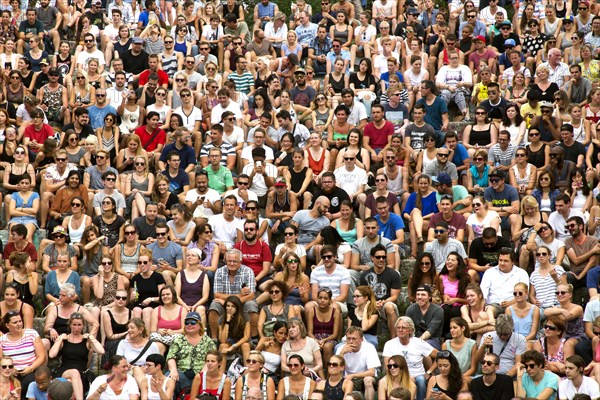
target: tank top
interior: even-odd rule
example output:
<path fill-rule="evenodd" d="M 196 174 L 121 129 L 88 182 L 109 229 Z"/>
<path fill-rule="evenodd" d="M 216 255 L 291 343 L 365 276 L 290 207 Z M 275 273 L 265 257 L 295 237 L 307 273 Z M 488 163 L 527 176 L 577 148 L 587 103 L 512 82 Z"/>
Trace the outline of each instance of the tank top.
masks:
<path fill-rule="evenodd" d="M 187 42 L 180 43 L 175 40 L 174 50 L 181 53 L 185 55 L 187 52 Z"/>
<path fill-rule="evenodd" d="M 434 154 L 433 158 L 429 158 L 426 150 L 423 150 L 423 160 L 422 165 L 423 171 L 425 170 L 427 166 L 435 161 L 436 161 L 436 157 Z"/>
<path fill-rule="evenodd" d="M 104 134 L 102 134 L 102 145 L 105 150 L 110 151 L 114 149 L 115 147 L 115 139 L 114 134 L 110 137 L 108 139 L 104 137 Z"/>
<path fill-rule="evenodd" d="M 402 189 L 402 169 L 398 167 L 398 173 L 395 179 L 393 180 L 391 179 L 386 167 L 384 167 L 383 170 L 384 174 L 388 177 L 387 189 L 392 192 L 396 193 L 400 192 Z"/>
<path fill-rule="evenodd" d="M 70 329 L 68 325 L 68 322 L 69 318 L 62 318 L 59 314 L 60 308 L 57 308 L 57 316 L 55 320 L 53 329 L 55 329 L 58 334 L 66 334 L 70 333 Z M 79 312 L 79 310 L 81 307 L 79 304 L 75 312 Z"/>
<path fill-rule="evenodd" d="M 141 245 L 139 244 L 136 245 L 135 253 L 131 256 L 127 256 L 124 252 L 124 245 L 122 242 L 120 245 L 121 268 L 128 273 L 134 273 L 137 269 L 137 262 L 139 255 Z"/>
<path fill-rule="evenodd" d="M 291 393 L 290 390 L 290 383 L 289 381 L 290 377 L 285 377 L 284 380 L 284 395 L 286 396 L 291 394 L 296 395 L 302 400 L 307 400 L 309 399 L 311 379 L 306 377 L 305 378 L 305 384 L 302 393 Z"/>
<path fill-rule="evenodd" d="M 525 172 L 525 177 L 521 178 L 519 172 L 518 165 L 515 164 L 512 168 L 515 175 L 517 185 L 525 185 L 525 186 L 529 184 L 529 179 L 531 175 L 531 164 L 527 164 Z"/>
<path fill-rule="evenodd" d="M 345 87 L 344 77 L 343 73 L 341 79 L 339 80 L 335 80 L 332 73 L 329 73 L 329 83 L 332 87 L 333 90 L 335 94 L 340 94 Z"/>
<path fill-rule="evenodd" d="M 167 74 L 172 79 L 174 75 L 177 71 L 177 53 L 174 52 L 171 56 L 165 56 L 163 51 L 162 55 L 161 53 L 162 68 Z"/>
<path fill-rule="evenodd" d="M 138 106 L 135 111 L 129 111 L 125 106 L 121 118 L 122 118 L 122 124 L 119 126 L 122 130 L 124 126 L 131 134 L 137 128 L 140 121 L 139 119 L 140 107 Z"/>
<path fill-rule="evenodd" d="M 306 177 L 306 172 L 308 168 L 309 167 L 305 167 L 299 172 L 297 172 L 292 168 L 289 169 L 291 185 L 291 190 L 295 192 L 298 192 L 301 188 L 304 181 Z"/>
<path fill-rule="evenodd" d="M 180 307 L 178 315 L 175 319 L 171 320 L 167 320 L 161 317 L 161 313 L 163 306 L 158 306 L 158 318 L 157 329 L 166 329 L 177 330 L 181 329 L 181 314 L 184 307 Z"/>
<path fill-rule="evenodd" d="M 274 212 L 288 212 L 291 210 L 291 206 L 289 200 L 289 193 L 286 189 L 285 194 L 285 198 L 282 204 L 280 204 L 279 200 L 277 195 L 274 196 L 274 202 L 273 206 Z"/>
<path fill-rule="evenodd" d="M 13 172 L 14 164 L 15 163 L 11 163 L 10 167 L 9 178 L 9 183 L 13 185 L 18 185 L 20 178 L 22 174 L 16 174 Z M 9 191 L 11 190 L 7 191 L 10 193 L 14 193 L 16 191 Z M 25 171 L 27 170 L 26 168 Z"/>
<path fill-rule="evenodd" d="M 88 360 L 89 352 L 87 348 L 86 339 L 79 343 L 73 343 L 67 340 L 64 340 L 61 355 L 61 364 L 59 368 L 60 371 L 65 371 L 68 369 L 75 369 L 82 371 L 86 369 Z"/>
<path fill-rule="evenodd" d="M 151 381 L 152 377 L 151 375 L 146 375 L 147 384 L 147 388 L 148 392 L 147 397 L 148 400 L 162 400 L 158 392 L 154 392 L 152 389 Z M 166 393 L 167 388 L 167 384 L 170 378 L 166 377 L 163 382 L 162 387 L 163 392 Z"/>
<path fill-rule="evenodd" d="M 566 10 L 567 12 L 566 5 L 567 4 L 563 4 L 563 8 L 559 10 L 557 7 L 557 6 L 556 2 L 554 5 L 554 9 L 558 20 L 563 19 L 566 15 Z"/>
<path fill-rule="evenodd" d="M 348 318 L 349 318 L 351 322 L 351 326 L 354 326 L 361 327 L 362 323 L 362 321 L 358 319 L 356 314 L 357 310 L 357 308 L 355 308 L 352 312 L 348 311 Z M 375 323 L 371 328 L 363 332 L 366 334 L 371 334 L 369 335 L 377 336 L 377 323 Z"/>
<path fill-rule="evenodd" d="M 111 326 L 114 335 L 115 334 L 119 334 L 127 332 L 128 328 L 128 322 L 123 323 L 125 324 L 120 324 L 115 320 L 111 310 L 106 310 L 109 315 Z M 128 309 L 128 316 L 127 321 L 131 320 L 132 315 L 132 311 Z"/>
<path fill-rule="evenodd" d="M 344 394 L 343 387 L 344 379 L 340 379 L 340 380 L 335 386 L 331 386 L 329 382 L 329 378 L 325 381 L 325 385 L 324 392 L 328 400 L 343 400 L 345 396 Z"/>
<path fill-rule="evenodd" d="M 101 307 L 107 306 L 113 302 L 115 298 L 118 284 L 118 274 L 113 272 L 113 276 L 109 282 L 104 281 L 104 296 L 100 299 L 95 298 L 94 303 L 96 306 Z"/>
<path fill-rule="evenodd" d="M 33 296 L 30 290 L 29 283 L 29 282 L 22 283 L 17 281 L 14 277 L 14 274 L 12 283 L 16 285 L 18 289 L 21 294 L 19 298 L 22 302 L 31 305 L 32 307 L 34 306 L 33 301 Z"/>
<path fill-rule="evenodd" d="M 547 145 L 547 144 L 544 143 L 540 148 L 538 151 L 532 151 L 530 145 L 526 146 L 529 152 L 528 161 L 537 168 L 541 168 L 544 167 L 546 161 L 545 160 L 545 149 Z"/>
<path fill-rule="evenodd" d="M 324 167 L 325 157 L 324 158 L 325 149 L 322 149 L 319 160 L 315 160 L 312 155 L 312 152 L 307 147 L 308 159 L 308 165 L 312 170 L 314 175 L 318 175 L 323 171 Z"/>
<path fill-rule="evenodd" d="M 329 321 L 321 322 L 317 317 L 316 308 L 313 318 L 313 333 L 315 338 L 319 340 L 323 339 L 333 334 L 334 329 L 334 325 L 336 308 L 334 306 Z"/>
<path fill-rule="evenodd" d="M 352 230 L 346 231 L 341 228 L 339 224 L 339 220 L 336 220 L 336 229 L 340 235 L 344 240 L 346 242 L 351 245 L 357 240 L 356 226 L 356 224 Z"/>
<path fill-rule="evenodd" d="M 509 307 L 514 323 L 514 332 L 521 334 L 525 337 L 529 335 L 531 328 L 533 320 L 533 316 L 534 306 L 531 306 L 529 311 L 525 317 L 519 318 L 514 311 L 513 306 Z"/>
<path fill-rule="evenodd" d="M 14 163 L 14 153 L 13 156 L 8 155 L 7 150 L 6 142 L 5 141 L 3 148 L 2 154 L 0 154 L 0 161 L 11 163 L 11 164 Z"/>
<path fill-rule="evenodd" d="M 459 297 L 458 291 L 459 289 L 459 280 L 451 281 L 448 276 L 449 275 L 444 274 L 442 275 L 440 275 L 440 276 L 442 280 L 444 290 L 444 294 L 445 294 L 451 297 Z M 453 306 L 459 306 L 462 304 L 458 303 L 454 303 Z"/>
<path fill-rule="evenodd" d="M 266 6 L 261 2 L 257 5 L 258 11 L 257 9 L 259 18 L 261 18 L 266 16 L 273 17 L 275 9 L 273 8 L 275 7 L 274 3 L 269 2 Z"/>
<path fill-rule="evenodd" d="M 6 93 L 7 101 L 14 104 L 16 106 L 17 106 L 23 102 L 24 94 L 24 88 L 23 84 L 15 93 L 11 90 L 9 85 L 7 85 L 6 88 Z"/>
<path fill-rule="evenodd" d="M 187 305 L 194 305 L 201 299 L 202 295 L 203 282 L 204 282 L 206 272 L 203 271 L 195 282 L 190 282 L 187 277 L 185 269 L 181 273 L 181 292 L 180 297 L 183 302 Z"/>
<path fill-rule="evenodd" d="M 472 145 L 478 144 L 480 146 L 485 146 L 491 144 L 491 123 L 486 130 L 478 131 L 474 130 L 474 126 L 472 127 L 469 140 L 469 144 Z"/>
<path fill-rule="evenodd" d="M 68 229 L 69 236 L 71 241 L 71 244 L 76 244 L 81 242 L 81 239 L 84 231 L 86 227 L 86 218 L 90 218 L 85 214 L 84 213 L 82 222 L 79 228 L 75 229 L 72 225 L 72 216 L 69 220 Z"/>
<path fill-rule="evenodd" d="M 337 30 L 337 25 L 338 24 L 334 25 L 334 39 L 339 39 L 341 43 L 346 43 L 348 40 L 349 30 L 349 26 L 346 26 L 346 30 L 341 31 Z"/>
<path fill-rule="evenodd" d="M 588 103 L 586 106 L 585 104 L 586 115 L 586 119 L 590 121 L 594 124 L 597 124 L 600 120 L 600 109 L 595 113 L 592 112 Z"/>

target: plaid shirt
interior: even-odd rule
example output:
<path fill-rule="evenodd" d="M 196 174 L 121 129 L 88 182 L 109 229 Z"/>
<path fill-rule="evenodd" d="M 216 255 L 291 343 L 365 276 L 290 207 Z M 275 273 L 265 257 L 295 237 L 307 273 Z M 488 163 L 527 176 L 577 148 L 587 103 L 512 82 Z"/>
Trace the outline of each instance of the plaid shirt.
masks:
<path fill-rule="evenodd" d="M 315 37 L 311 42 L 309 48 L 310 48 L 314 49 L 315 53 L 313 54 L 316 56 L 327 55 L 327 53 L 331 50 L 332 46 L 332 41 L 329 36 L 326 36 L 325 39 L 324 44 L 320 42 L 318 37 Z"/>
<path fill-rule="evenodd" d="M 243 285 L 249 288 L 251 292 L 255 292 L 255 278 L 253 270 L 247 266 L 241 265 L 235 275 L 232 283 L 229 277 L 229 272 L 227 266 L 220 267 L 216 272 L 214 282 L 214 292 L 223 294 L 232 295 L 238 294 L 241 292 Z"/>

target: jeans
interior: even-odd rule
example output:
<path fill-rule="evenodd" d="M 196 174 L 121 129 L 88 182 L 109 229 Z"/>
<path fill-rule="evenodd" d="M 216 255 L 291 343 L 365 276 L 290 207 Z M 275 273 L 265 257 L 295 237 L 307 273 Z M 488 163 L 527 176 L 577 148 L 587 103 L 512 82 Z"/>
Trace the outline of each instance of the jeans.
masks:
<path fill-rule="evenodd" d="M 191 388 L 192 384 L 192 381 L 183 373 L 185 372 L 178 369 L 179 380 L 176 382 L 175 391 L 175 395 L 179 395 L 183 390 L 187 388 Z M 168 370 L 165 374 L 167 376 L 171 375 L 169 371 Z"/>
<path fill-rule="evenodd" d="M 419 400 L 424 400 L 426 395 L 427 385 L 427 381 L 425 377 L 425 375 L 420 375 L 415 377 L 415 383 L 417 387 L 416 399 Z"/>

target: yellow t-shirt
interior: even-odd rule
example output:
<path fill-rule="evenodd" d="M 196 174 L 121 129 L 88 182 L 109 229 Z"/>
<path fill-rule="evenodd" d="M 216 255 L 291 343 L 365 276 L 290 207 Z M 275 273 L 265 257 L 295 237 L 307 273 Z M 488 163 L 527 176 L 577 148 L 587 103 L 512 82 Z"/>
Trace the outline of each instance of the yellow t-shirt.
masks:
<path fill-rule="evenodd" d="M 531 107 L 531 106 L 528 101 L 521 107 L 520 112 L 526 123 L 527 128 L 529 129 L 533 116 L 541 116 L 541 111 L 540 102 L 536 103 L 536 107 Z"/>

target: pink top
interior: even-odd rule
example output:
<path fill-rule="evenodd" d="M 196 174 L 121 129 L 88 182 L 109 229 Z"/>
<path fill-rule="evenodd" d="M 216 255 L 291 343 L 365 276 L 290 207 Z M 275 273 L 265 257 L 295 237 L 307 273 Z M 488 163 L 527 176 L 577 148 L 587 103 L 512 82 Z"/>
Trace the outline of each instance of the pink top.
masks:
<path fill-rule="evenodd" d="M 161 314 L 162 306 L 158 306 L 158 318 L 157 329 L 164 329 L 179 330 L 182 328 L 181 323 L 181 315 L 183 307 L 180 306 L 178 315 L 176 319 L 172 320 L 166 320 L 161 317 Z"/>
<path fill-rule="evenodd" d="M 445 295 L 455 298 L 459 297 L 458 294 L 458 289 L 459 281 L 458 279 L 454 281 L 450 281 L 448 275 L 440 275 L 441 277 Z M 454 303 L 453 306 L 461 306 L 461 303 Z"/>
<path fill-rule="evenodd" d="M 31 366 L 36 359 L 34 344 L 34 342 L 39 336 L 36 330 L 30 329 L 24 329 L 22 337 L 15 341 L 10 341 L 6 334 L 0 337 L 0 348 L 2 351 L 3 356 L 10 356 L 13 360 L 14 366 L 17 371 L 21 371 L 26 368 Z"/>

